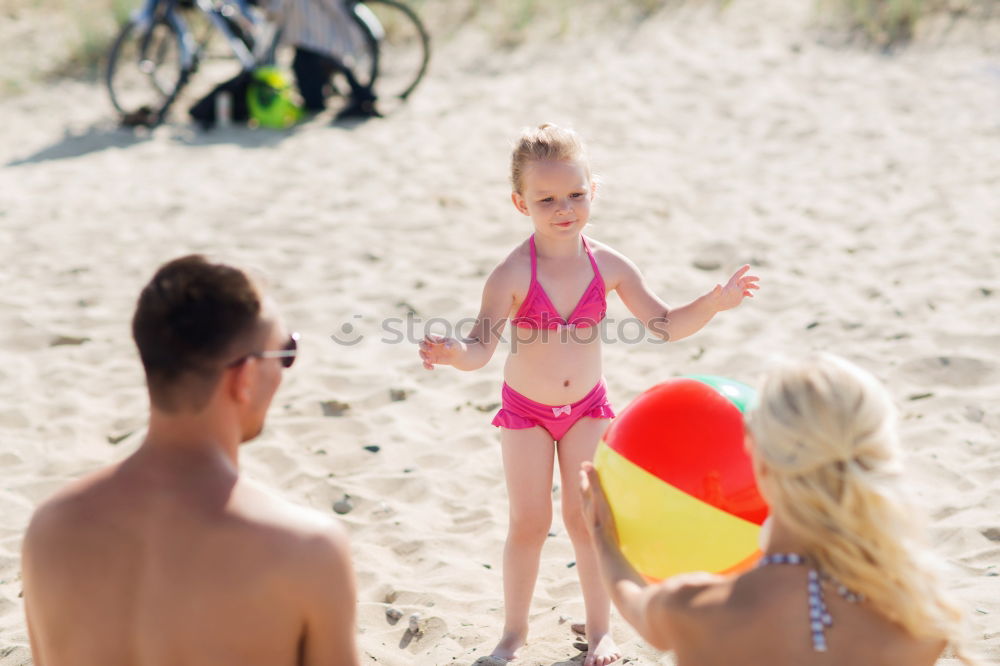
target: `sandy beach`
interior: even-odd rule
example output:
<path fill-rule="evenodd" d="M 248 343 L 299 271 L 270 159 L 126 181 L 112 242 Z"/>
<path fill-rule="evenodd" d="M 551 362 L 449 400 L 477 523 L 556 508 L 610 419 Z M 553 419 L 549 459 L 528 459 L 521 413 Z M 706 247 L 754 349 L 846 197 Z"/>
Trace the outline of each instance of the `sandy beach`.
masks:
<path fill-rule="evenodd" d="M 836 351 L 867 368 L 887 384 L 900 407 L 913 490 L 956 591 L 977 622 L 976 637 L 991 663 L 1000 664 L 1000 49 L 984 27 L 969 26 L 888 55 L 833 38 L 816 21 L 812 3 L 789 0 L 736 0 L 725 11 L 689 5 L 600 29 L 578 25 L 553 38 L 545 29 L 514 49 L 498 50 L 471 30 L 436 42 L 430 74 L 407 105 L 389 117 L 333 127 L 324 116 L 286 132 L 232 128 L 200 134 L 179 113 L 152 133 L 116 129 L 105 90 L 95 83 L 59 80 L 0 100 L 0 666 L 32 664 L 22 606 L 19 556 L 22 534 L 34 507 L 69 480 L 129 454 L 142 441 L 147 395 L 128 326 L 138 292 L 160 262 L 195 251 L 250 268 L 264 280 L 290 327 L 303 333 L 302 357 L 284 379 L 264 434 L 242 450 L 244 471 L 295 501 L 328 512 L 347 494 L 354 508 L 342 517 L 351 534 L 358 576 L 361 661 L 385 666 L 472 664 L 492 648 L 502 626 L 501 558 L 506 526 L 506 503 L 497 432 L 489 423 L 498 403 L 504 349 L 481 371 L 423 370 L 414 344 L 434 317 L 441 328 L 475 316 L 485 275 L 531 228 L 509 203 L 509 147 L 522 127 L 548 121 L 575 127 L 588 142 L 600 187 L 588 234 L 629 255 L 666 301 L 679 304 L 698 296 L 746 261 L 763 280 L 759 298 L 719 317 L 696 336 L 670 345 L 642 340 L 617 297 L 610 298 L 606 374 L 611 400 L 619 409 L 656 382 L 690 372 L 722 375 L 753 384 L 776 357 L 816 350 Z M 556 512 L 533 604 L 529 642 L 519 664 L 562 666 L 581 662 L 569 626 L 583 611 L 570 544 Z M 632 666 L 671 664 L 614 614 L 613 631 Z M 385 615 L 391 606 L 404 614 L 395 625 Z M 414 613 L 422 633 L 406 630 Z"/>

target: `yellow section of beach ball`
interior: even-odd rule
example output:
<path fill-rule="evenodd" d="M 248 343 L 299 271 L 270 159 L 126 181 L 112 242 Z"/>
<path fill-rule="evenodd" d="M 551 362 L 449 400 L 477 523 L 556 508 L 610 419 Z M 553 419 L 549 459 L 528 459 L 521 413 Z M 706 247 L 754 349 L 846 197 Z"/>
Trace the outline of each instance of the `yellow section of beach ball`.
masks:
<path fill-rule="evenodd" d="M 601 441 L 595 455 L 594 463 L 615 519 L 621 550 L 630 563 L 649 580 L 661 580 L 682 572 L 701 571 L 724 573 L 745 568 L 760 555 L 757 546 L 760 527 L 690 496 L 633 464 Z"/>

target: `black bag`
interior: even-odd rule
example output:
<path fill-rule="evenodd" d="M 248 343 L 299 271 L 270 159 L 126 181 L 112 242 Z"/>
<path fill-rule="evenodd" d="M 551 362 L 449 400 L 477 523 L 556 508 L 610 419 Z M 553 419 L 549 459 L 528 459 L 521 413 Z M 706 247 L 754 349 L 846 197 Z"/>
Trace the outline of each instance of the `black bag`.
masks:
<path fill-rule="evenodd" d="M 192 106 L 189 112 L 193 119 L 204 129 L 210 129 L 216 124 L 217 120 L 216 116 L 217 102 L 220 93 L 229 93 L 231 101 L 231 121 L 235 123 L 245 123 L 249 118 L 249 111 L 247 101 L 247 91 L 253 75 L 250 71 L 243 71 L 235 77 L 217 86 L 207 95 Z"/>

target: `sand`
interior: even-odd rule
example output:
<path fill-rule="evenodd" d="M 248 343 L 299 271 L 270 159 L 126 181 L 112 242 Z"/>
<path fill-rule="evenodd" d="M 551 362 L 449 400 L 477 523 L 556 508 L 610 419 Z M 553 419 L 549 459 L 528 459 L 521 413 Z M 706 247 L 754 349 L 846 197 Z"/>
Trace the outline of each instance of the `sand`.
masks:
<path fill-rule="evenodd" d="M 507 512 L 496 430 L 488 424 L 499 398 L 503 352 L 476 373 L 421 369 L 413 342 L 432 316 L 450 322 L 475 315 L 484 276 L 530 229 L 509 203 L 509 145 L 520 128 L 547 120 L 576 127 L 588 141 L 601 184 L 589 234 L 628 254 L 667 301 L 680 304 L 709 288 L 742 262 L 751 262 L 764 285 L 758 298 L 675 345 L 620 341 L 606 346 L 607 382 L 618 408 L 658 381 L 686 372 L 719 374 L 754 383 L 775 357 L 824 349 L 846 355 L 884 379 L 900 405 L 913 489 L 958 594 L 978 620 L 977 634 L 992 663 L 1000 663 L 1000 55 L 983 26 L 939 36 L 889 56 L 848 43 L 815 22 L 811 2 L 735 1 L 725 13 L 690 6 L 599 30 L 573 22 L 560 38 L 545 30 L 513 50 L 497 50 L 472 34 L 438 41 L 430 75 L 407 106 L 388 118 L 332 127 L 322 118 L 287 132 L 236 128 L 198 134 L 179 115 L 150 134 L 115 129 L 104 91 L 96 84 L 62 81 L 0 100 L 0 468 L 0 665 L 31 664 L 20 594 L 19 548 L 32 508 L 70 479 L 129 454 L 142 440 L 146 406 L 141 370 L 128 333 L 135 297 L 158 263 L 194 250 L 249 267 L 265 278 L 289 325 L 303 333 L 303 354 L 277 395 L 266 432 L 243 450 L 243 469 L 296 501 L 328 512 L 346 493 L 355 507 L 342 518 L 351 532 L 357 567 L 363 664 L 471 664 L 493 646 L 502 623 L 500 566 Z M 543 559 L 523 664 L 577 664 L 569 623 L 583 614 L 570 543 L 557 517 Z M 632 665 L 673 663 L 643 643 L 616 614 L 613 629 Z M 615 296 L 608 315 L 620 322 L 628 314 Z M 413 613 L 421 615 L 422 635 L 406 632 Z M 402 329 L 408 311 L 420 319 L 410 335 Z M 404 613 L 396 625 L 385 618 L 388 606 Z"/>

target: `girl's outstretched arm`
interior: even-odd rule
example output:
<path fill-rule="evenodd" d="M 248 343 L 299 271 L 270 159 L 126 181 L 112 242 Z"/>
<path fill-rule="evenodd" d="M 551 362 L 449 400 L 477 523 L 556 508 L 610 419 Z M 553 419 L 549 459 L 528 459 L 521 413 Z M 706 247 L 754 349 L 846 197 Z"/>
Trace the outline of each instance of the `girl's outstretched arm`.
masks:
<path fill-rule="evenodd" d="M 483 292 L 481 306 L 477 319 L 468 336 L 462 339 L 432 335 L 428 335 L 419 344 L 419 354 L 425 368 L 431 371 L 435 365 L 451 365 L 460 370 L 476 370 L 489 362 L 504 331 L 514 300 L 513 274 L 506 261 L 495 268 L 487 280 Z"/>
<path fill-rule="evenodd" d="M 627 308 L 646 325 L 649 330 L 663 339 L 676 341 L 695 333 L 707 324 L 718 312 L 736 307 L 746 297 L 753 297 L 753 291 L 759 289 L 757 276 L 747 274 L 750 269 L 749 265 L 744 265 L 731 276 L 725 285 L 717 284 L 711 291 L 680 307 L 672 308 L 654 294 L 635 265 L 621 254 L 611 252 L 616 260 L 615 272 L 619 276 L 615 287 Z"/>

